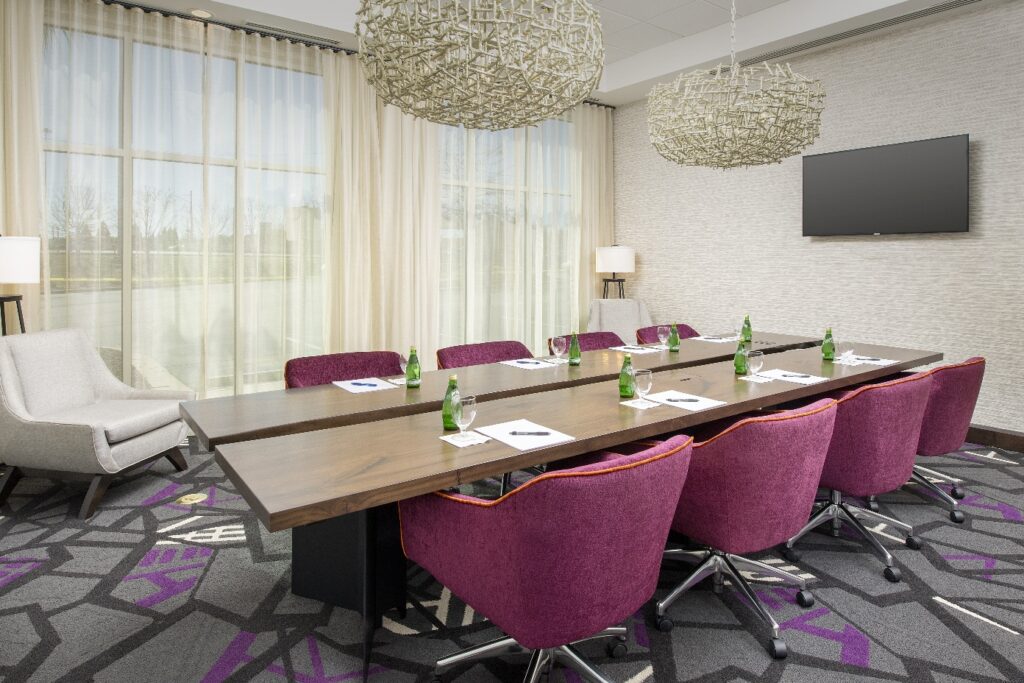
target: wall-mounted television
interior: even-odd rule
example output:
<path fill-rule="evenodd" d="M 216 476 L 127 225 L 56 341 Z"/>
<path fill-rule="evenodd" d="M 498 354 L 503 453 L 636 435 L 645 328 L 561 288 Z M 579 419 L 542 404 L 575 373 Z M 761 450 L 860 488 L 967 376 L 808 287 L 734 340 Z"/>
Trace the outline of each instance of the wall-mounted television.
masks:
<path fill-rule="evenodd" d="M 954 136 L 807 156 L 803 156 L 803 236 L 827 236 L 877 234 L 966 232 L 969 228 L 969 135 Z"/>

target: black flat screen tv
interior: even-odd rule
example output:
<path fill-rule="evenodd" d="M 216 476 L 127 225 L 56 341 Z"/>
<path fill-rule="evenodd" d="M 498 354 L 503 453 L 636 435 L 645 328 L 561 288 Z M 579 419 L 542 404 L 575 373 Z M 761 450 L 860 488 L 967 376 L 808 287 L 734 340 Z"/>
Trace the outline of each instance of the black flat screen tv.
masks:
<path fill-rule="evenodd" d="M 807 156 L 803 156 L 803 236 L 830 236 L 876 234 L 966 232 L 969 228 L 969 165 L 968 161 L 969 135 L 955 136 Z"/>

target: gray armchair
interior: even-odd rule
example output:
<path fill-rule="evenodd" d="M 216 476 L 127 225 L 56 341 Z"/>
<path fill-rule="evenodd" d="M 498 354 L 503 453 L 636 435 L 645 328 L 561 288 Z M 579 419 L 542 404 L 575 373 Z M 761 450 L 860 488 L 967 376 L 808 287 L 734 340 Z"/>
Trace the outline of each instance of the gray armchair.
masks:
<path fill-rule="evenodd" d="M 85 479 L 91 482 L 78 517 L 89 518 L 114 475 L 166 456 L 179 472 L 188 467 L 178 447 L 187 432 L 180 415 L 179 402 L 195 398 L 191 391 L 138 390 L 120 382 L 108 369 L 86 335 L 81 330 L 63 329 L 0 338 L 0 461 L 4 466 L 0 478 L 0 506 L 23 475 L 68 479 Z"/>

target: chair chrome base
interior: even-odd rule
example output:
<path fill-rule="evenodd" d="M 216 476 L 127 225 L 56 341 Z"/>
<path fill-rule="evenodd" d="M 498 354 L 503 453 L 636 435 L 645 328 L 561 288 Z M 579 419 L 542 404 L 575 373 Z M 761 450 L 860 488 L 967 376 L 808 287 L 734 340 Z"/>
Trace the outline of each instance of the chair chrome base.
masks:
<path fill-rule="evenodd" d="M 911 481 L 920 485 L 927 489 L 940 499 L 947 507 L 950 519 L 957 523 L 963 523 L 965 518 L 963 513 L 959 508 L 958 498 L 964 498 L 964 493 L 951 478 L 944 474 L 915 465 L 911 477 Z M 941 488 L 927 477 L 926 472 L 946 478 L 953 486 L 952 495 Z M 916 492 L 920 494 L 920 488 Z"/>
<path fill-rule="evenodd" d="M 503 637 L 472 647 L 437 661 L 435 668 L 435 680 L 440 680 L 443 673 L 453 667 L 499 656 L 509 656 L 530 657 L 529 663 L 524 680 L 525 683 L 537 683 L 543 674 L 556 664 L 560 664 L 574 670 L 583 679 L 592 683 L 611 683 L 610 679 L 602 675 L 574 646 L 578 643 L 605 637 L 615 638 L 616 642 L 612 643 L 608 653 L 620 657 L 625 651 L 625 641 L 627 630 L 625 626 L 613 626 L 605 629 L 597 634 L 574 643 L 554 648 L 535 650 L 526 649 L 510 637 Z"/>
<path fill-rule="evenodd" d="M 890 582 L 900 582 L 901 575 L 891 554 L 863 524 L 861 518 L 881 522 L 903 532 L 906 536 L 905 544 L 912 549 L 920 549 L 920 542 L 913 534 L 913 527 L 901 521 L 868 509 L 853 506 L 843 501 L 840 491 L 832 490 L 828 501 L 799 532 L 787 541 L 785 545 L 786 551 L 792 551 L 794 544 L 801 538 L 812 530 L 828 522 L 832 523 L 832 534 L 837 537 L 843 521 L 848 523 L 864 537 L 872 548 L 882 559 L 886 566 L 883 574 Z"/>
<path fill-rule="evenodd" d="M 719 592 L 726 576 L 751 605 L 755 612 L 771 629 L 771 639 L 767 648 L 774 658 L 783 659 L 787 654 L 785 643 L 781 640 L 779 624 L 765 608 L 747 581 L 741 574 L 737 565 L 751 571 L 778 579 L 787 584 L 799 587 L 797 601 L 803 608 L 814 605 L 814 598 L 806 589 L 806 580 L 782 569 L 748 558 L 712 549 L 704 551 L 700 563 L 692 573 L 663 599 L 655 604 L 658 629 L 665 631 L 672 629 L 672 622 L 665 616 L 667 610 L 682 594 L 708 577 L 712 577 L 715 593 Z M 693 551 L 669 548 L 664 555 L 671 559 L 691 559 L 694 555 Z"/>

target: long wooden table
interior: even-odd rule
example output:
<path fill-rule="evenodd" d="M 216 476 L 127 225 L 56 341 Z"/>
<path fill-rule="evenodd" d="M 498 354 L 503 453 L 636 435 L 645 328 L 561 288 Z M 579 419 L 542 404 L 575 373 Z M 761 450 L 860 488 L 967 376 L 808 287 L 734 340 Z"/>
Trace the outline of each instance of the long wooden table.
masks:
<path fill-rule="evenodd" d="M 541 370 L 524 370 L 501 364 L 490 364 L 456 369 L 423 372 L 421 388 L 389 390 L 354 394 L 330 385 L 264 392 L 239 396 L 184 402 L 181 407 L 182 416 L 206 449 L 224 444 L 374 421 L 439 410 L 450 374 L 457 372 L 462 393 L 476 395 L 481 402 L 609 380 L 617 377 L 621 368 L 623 351 L 599 350 L 584 353 L 582 364 L 576 368 L 563 365 Z M 679 353 L 665 351 L 634 355 L 634 366 L 658 371 L 692 366 L 731 359 L 735 351 L 735 343 L 717 343 L 688 339 L 682 341 Z M 808 337 L 754 331 L 754 348 L 770 353 L 820 344 L 820 340 Z"/>
<path fill-rule="evenodd" d="M 385 609 L 405 609 L 405 562 L 401 551 L 395 501 L 541 463 L 546 463 L 764 408 L 833 391 L 941 360 L 939 352 L 857 344 L 857 353 L 897 360 L 889 366 L 845 366 L 823 361 L 819 348 L 806 348 L 765 355 L 765 370 L 776 368 L 826 377 L 827 381 L 807 386 L 778 380 L 764 384 L 744 382 L 736 378 L 731 361 L 656 372 L 652 392 L 673 389 L 726 402 L 720 407 L 695 413 L 666 405 L 642 411 L 620 405 L 617 381 L 597 381 L 539 393 L 496 399 L 479 406 L 475 427 L 524 418 L 576 437 L 572 442 L 521 452 L 494 440 L 482 445 L 459 449 L 438 439 L 442 432 L 439 411 L 286 436 L 220 445 L 215 458 L 270 531 L 292 528 L 292 592 L 362 612 L 364 620 L 364 673 L 368 670 L 373 634 Z"/>

